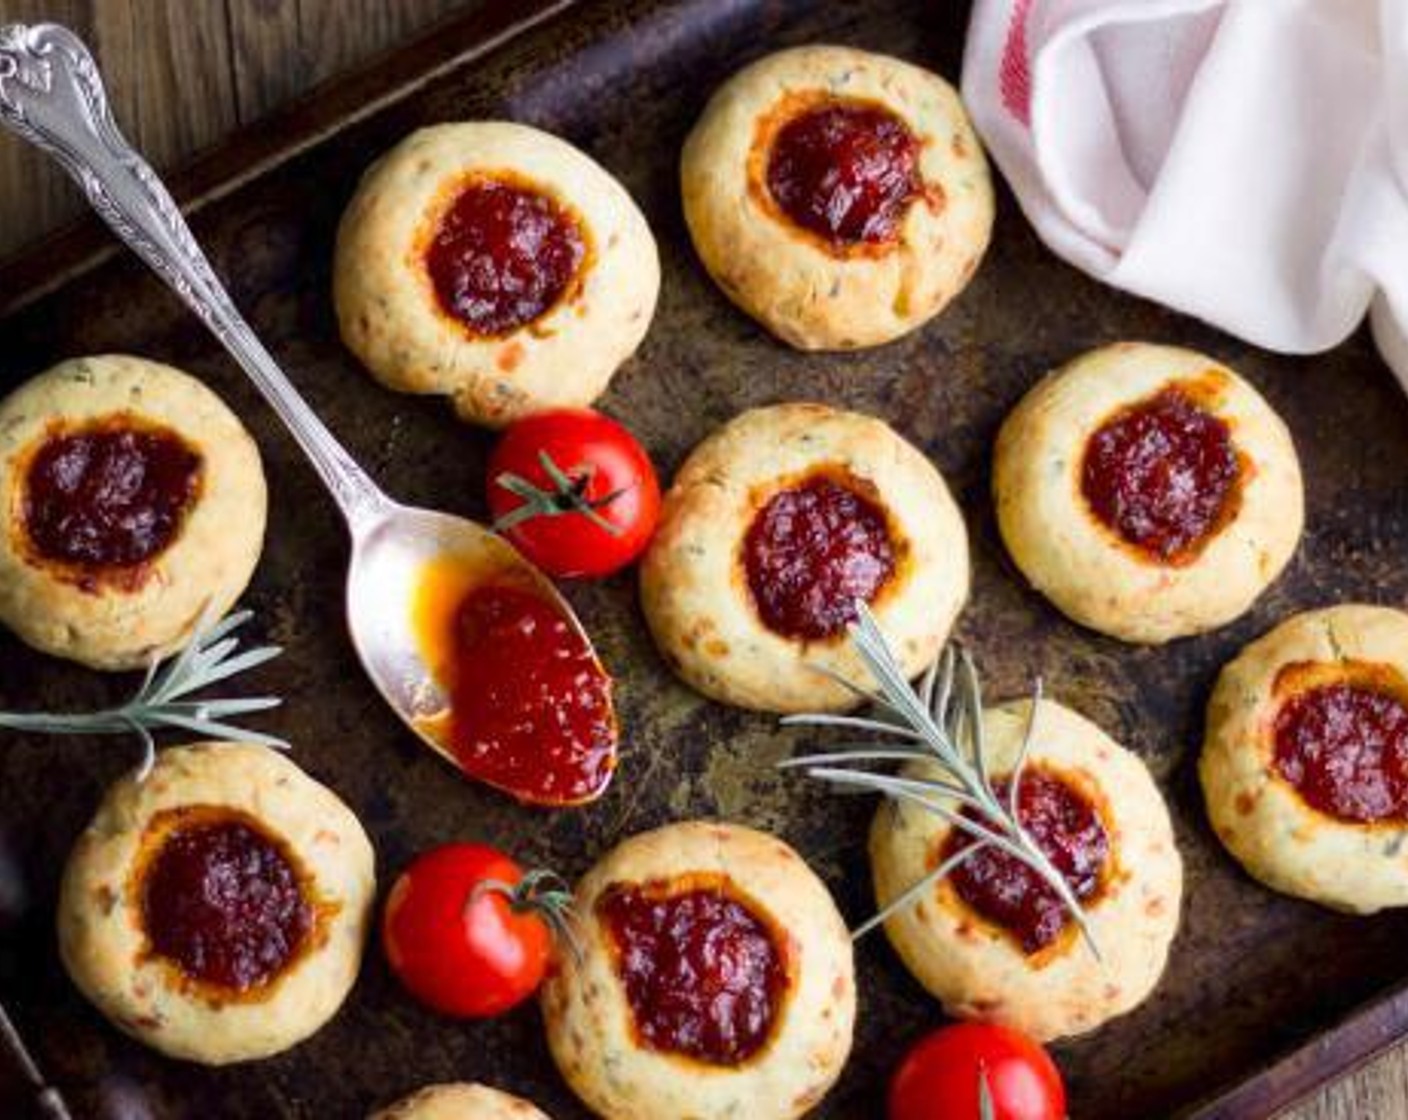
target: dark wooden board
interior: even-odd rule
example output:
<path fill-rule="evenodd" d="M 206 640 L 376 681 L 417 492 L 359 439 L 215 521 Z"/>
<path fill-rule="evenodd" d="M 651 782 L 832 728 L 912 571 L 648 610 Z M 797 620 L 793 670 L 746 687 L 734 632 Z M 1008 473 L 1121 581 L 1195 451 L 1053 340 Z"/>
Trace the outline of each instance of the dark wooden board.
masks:
<path fill-rule="evenodd" d="M 407 39 L 454 11 L 459 19 L 487 0 L 145 0 L 0 0 L 0 23 L 54 21 L 74 29 L 102 58 L 115 108 L 127 132 L 157 169 L 169 168 L 320 81 Z M 57 165 L 35 159 L 19 138 L 0 133 L 0 258 L 70 221 L 87 207 Z"/>
<path fill-rule="evenodd" d="M 1218 668 L 1242 643 L 1293 611 L 1347 599 L 1408 603 L 1408 403 L 1363 336 L 1314 360 L 1271 355 L 1089 281 L 1045 252 L 1003 192 L 993 249 L 968 292 L 929 329 L 883 349 L 844 357 L 795 354 L 775 343 L 723 299 L 700 269 L 681 223 L 676 154 L 710 89 L 744 61 L 784 44 L 831 40 L 890 52 L 957 78 L 965 19 L 964 7 L 909 0 L 633 0 L 584 4 L 481 55 L 471 48 L 521 5 L 499 4 L 281 117 L 282 123 L 215 153 L 187 182 L 197 234 L 258 330 L 351 450 L 397 497 L 479 517 L 488 434 L 459 425 L 440 402 L 393 395 L 374 384 L 338 342 L 327 293 L 334 225 L 364 166 L 414 126 L 456 118 L 506 115 L 569 137 L 619 175 L 643 206 L 660 240 L 666 282 L 653 331 L 602 404 L 635 426 L 667 474 L 708 431 L 749 405 L 810 397 L 882 415 L 935 458 L 959 497 L 972 531 L 976 587 L 960 626 L 1000 696 L 1019 693 L 1039 673 L 1053 696 L 1091 716 L 1148 760 L 1169 796 L 1189 877 L 1184 919 L 1162 987 L 1139 1011 L 1058 1052 L 1081 1120 L 1167 1116 L 1259 1117 L 1405 1032 L 1408 913 L 1353 920 L 1270 894 L 1242 875 L 1209 834 L 1192 771 L 1207 693 Z M 486 839 L 576 875 L 617 838 L 680 816 L 719 815 L 779 831 L 813 860 L 853 922 L 871 910 L 864 840 L 872 803 L 830 797 L 771 767 L 808 737 L 778 731 L 772 719 L 707 703 L 670 678 L 650 645 L 629 577 L 567 589 L 619 680 L 626 743 L 620 777 L 603 801 L 583 811 L 537 814 L 464 781 L 405 733 L 363 678 L 346 637 L 341 605 L 346 543 L 334 510 L 269 412 L 199 325 L 131 258 L 80 270 L 92 236 L 79 232 L 48 252 L 63 282 L 37 299 L 46 258 L 35 255 L 0 273 L 0 298 L 22 306 L 0 321 L 3 390 L 68 355 L 126 349 L 199 373 L 244 415 L 261 442 L 273 493 L 267 552 L 246 600 L 287 655 L 246 687 L 281 691 L 287 707 L 264 722 L 295 740 L 297 761 L 338 790 L 369 827 L 384 882 L 418 850 L 453 837 Z M 988 490 L 991 441 L 1004 414 L 1043 370 L 1092 345 L 1130 336 L 1200 347 L 1250 376 L 1292 426 L 1308 477 L 1309 531 L 1291 568 L 1248 616 L 1219 633 L 1158 650 L 1128 647 L 1075 628 L 1022 584 L 998 541 Z M 551 1068 L 534 1008 L 488 1024 L 450 1024 L 423 1011 L 397 989 L 375 946 L 343 1013 L 312 1041 L 271 1062 L 217 1071 L 168 1062 L 111 1030 L 69 984 L 56 957 L 51 920 L 64 855 L 105 788 L 133 759 L 130 743 L 6 737 L 0 755 L 0 817 L 9 848 L 0 867 L 24 878 L 25 892 L 1 891 L 0 995 L 84 1117 L 355 1117 L 425 1081 L 476 1076 L 528 1094 L 561 1120 L 585 1116 Z M 853 1061 L 817 1117 L 877 1117 L 879 1090 L 902 1046 L 940 1018 L 880 937 L 860 945 L 861 1015 Z M 0 706 L 88 706 L 129 686 L 42 658 L 0 635 Z"/>

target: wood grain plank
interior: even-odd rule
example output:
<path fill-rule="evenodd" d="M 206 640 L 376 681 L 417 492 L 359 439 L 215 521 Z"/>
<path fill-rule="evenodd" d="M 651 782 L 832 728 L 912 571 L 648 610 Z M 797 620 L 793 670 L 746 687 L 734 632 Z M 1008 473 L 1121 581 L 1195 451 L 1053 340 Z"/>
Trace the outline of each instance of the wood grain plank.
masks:
<path fill-rule="evenodd" d="M 328 77 L 401 40 L 459 6 L 455 0 L 145 0 L 0 0 L 0 22 L 52 19 L 72 27 L 96 47 L 120 122 L 158 166 L 168 166 Z M 0 256 L 80 212 L 83 203 L 57 170 L 13 139 L 0 134 Z M 1288 1120 L 1397 1120 L 1408 1117 L 1408 1049 L 1400 1048 L 1286 1114 Z"/>
<path fill-rule="evenodd" d="M 113 0 L 0 0 L 0 22 L 53 20 L 67 24 L 87 39 L 102 66 L 117 119 L 129 136 L 158 167 L 164 167 L 226 134 L 236 122 L 227 22 L 222 0 L 146 0 L 139 4 Z M 58 170 L 14 138 L 0 135 L 0 256 L 80 213 L 84 203 Z"/>
<path fill-rule="evenodd" d="M 372 0 L 227 0 L 239 119 L 249 122 L 308 88 L 405 39 L 464 4 L 462 0 L 400 0 L 395 4 Z"/>
<path fill-rule="evenodd" d="M 237 123 L 227 19 L 223 0 L 145 0 L 137 4 L 98 3 L 100 37 L 108 22 L 123 25 L 132 37 L 129 49 L 134 60 L 130 67 L 131 88 L 121 90 L 121 105 L 138 130 L 134 138 L 145 152 L 161 166 L 168 166 L 189 153 L 204 148 L 228 133 Z"/>
<path fill-rule="evenodd" d="M 403 40 L 464 4 L 462 0 L 399 0 L 395 3 L 336 0 L 296 0 L 301 46 L 311 64 L 311 81 L 319 81 L 350 66 L 389 45 Z"/>
<path fill-rule="evenodd" d="M 54 228 L 76 213 L 80 204 L 61 174 L 14 137 L 0 132 L 0 256 L 25 243 L 41 231 Z M 83 0 L 0 0 L 0 22 L 52 20 L 66 24 L 82 35 L 92 36 L 92 4 Z"/>
<path fill-rule="evenodd" d="M 320 81 L 400 41 L 461 5 L 455 0 L 144 0 L 0 0 L 0 22 L 52 20 L 69 25 L 89 42 L 102 66 L 119 123 L 155 166 L 166 169 Z M 14 138 L 0 134 L 0 258 L 81 213 L 84 203 L 61 173 Z"/>
<path fill-rule="evenodd" d="M 1408 1048 L 1400 1046 L 1284 1114 L 1283 1120 L 1401 1120 L 1408 1115 Z"/>
<path fill-rule="evenodd" d="M 312 62 L 302 44 L 298 13 L 298 0 L 227 0 L 228 19 L 233 50 L 232 59 L 238 115 L 242 123 L 254 120 L 272 108 L 286 101 L 313 83 Z M 355 9 L 360 5 L 354 2 L 345 6 Z"/>

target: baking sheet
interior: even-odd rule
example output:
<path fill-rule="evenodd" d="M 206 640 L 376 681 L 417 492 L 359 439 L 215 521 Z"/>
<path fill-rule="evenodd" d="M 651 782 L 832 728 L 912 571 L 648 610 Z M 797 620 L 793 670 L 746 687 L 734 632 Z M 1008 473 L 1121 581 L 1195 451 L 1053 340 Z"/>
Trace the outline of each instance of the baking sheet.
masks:
<path fill-rule="evenodd" d="M 618 174 L 640 202 L 660 239 L 665 286 L 652 332 L 601 404 L 635 428 L 667 478 L 695 442 L 741 409 L 784 399 L 817 399 L 882 416 L 937 461 L 964 509 L 973 542 L 974 595 L 959 625 L 998 698 L 1019 694 L 1040 674 L 1051 696 L 1087 714 L 1148 760 L 1169 797 L 1188 875 L 1184 920 L 1163 985 L 1139 1011 L 1057 1051 L 1072 1094 L 1072 1115 L 1087 1119 L 1165 1116 L 1205 1104 L 1208 1116 L 1255 1116 L 1404 1027 L 1403 1003 L 1384 1003 L 1333 1038 L 1325 1033 L 1366 1001 L 1382 1001 L 1408 980 L 1408 913 L 1353 920 L 1270 894 L 1244 877 L 1208 831 L 1192 771 L 1205 700 L 1218 668 L 1245 641 L 1295 610 L 1351 599 L 1408 602 L 1408 404 L 1364 336 L 1313 360 L 1271 355 L 1085 279 L 1041 248 L 1007 193 L 1001 192 L 993 247 L 969 290 L 928 329 L 888 347 L 853 355 L 803 355 L 781 347 L 726 302 L 695 260 L 680 215 L 676 176 L 678 148 L 712 87 L 744 62 L 785 44 L 830 40 L 900 55 L 957 80 L 967 6 L 914 0 L 635 0 L 584 4 L 478 58 L 471 51 L 483 21 L 441 31 L 463 42 L 422 44 L 380 68 L 380 101 L 354 121 L 345 95 L 299 111 L 282 161 L 264 139 L 235 141 L 218 157 L 233 170 L 244 142 L 272 165 L 224 192 L 206 183 L 194 226 L 240 306 L 327 422 L 396 498 L 480 517 L 488 434 L 460 425 L 440 401 L 399 396 L 377 387 L 339 343 L 328 296 L 334 225 L 363 168 L 411 127 L 463 117 L 509 116 L 566 135 Z M 618 838 L 682 816 L 721 816 L 777 831 L 808 855 L 854 924 L 872 912 L 864 846 L 873 801 L 833 796 L 771 765 L 816 737 L 704 701 L 671 678 L 648 641 L 630 576 L 566 589 L 618 680 L 625 749 L 610 793 L 590 809 L 542 814 L 465 781 L 405 732 L 362 676 L 345 633 L 341 594 L 348 549 L 335 511 L 275 420 L 204 330 L 133 259 L 117 257 L 0 321 L 0 388 L 7 389 L 67 355 L 131 350 L 198 373 L 247 419 L 264 453 L 273 502 L 266 553 L 248 596 L 258 636 L 285 644 L 287 655 L 241 685 L 283 694 L 286 707 L 258 724 L 292 738 L 297 761 L 347 799 L 372 833 L 384 885 L 415 852 L 451 838 L 484 839 L 574 876 Z M 1218 633 L 1156 650 L 1132 648 L 1076 628 L 1024 585 L 1000 547 L 988 491 L 992 441 L 1002 417 L 1040 373 L 1078 351 L 1122 337 L 1202 348 L 1252 379 L 1292 427 L 1307 477 L 1308 532 L 1290 569 L 1248 616 Z M 51 923 L 61 862 L 107 786 L 134 760 L 135 745 L 119 740 L 49 740 L 6 735 L 0 753 L 0 827 L 27 889 L 0 941 L 0 991 L 45 1066 L 84 1116 L 355 1117 L 427 1081 L 477 1077 L 527 1095 L 560 1120 L 586 1116 L 552 1069 L 534 1007 L 489 1024 L 438 1020 L 399 991 L 375 945 L 343 1013 L 310 1042 L 272 1061 L 217 1071 L 169 1062 L 117 1034 L 71 988 L 57 960 Z M 859 946 L 861 1009 L 855 1051 L 842 1082 L 815 1116 L 869 1118 L 903 1045 L 939 1021 L 939 1012 L 879 936 Z M 36 655 L 0 634 L 0 707 L 92 706 L 131 687 Z M 1278 1057 L 1322 1035 L 1327 1041 L 1267 1073 Z M 33 259 L 0 276 L 36 277 Z"/>

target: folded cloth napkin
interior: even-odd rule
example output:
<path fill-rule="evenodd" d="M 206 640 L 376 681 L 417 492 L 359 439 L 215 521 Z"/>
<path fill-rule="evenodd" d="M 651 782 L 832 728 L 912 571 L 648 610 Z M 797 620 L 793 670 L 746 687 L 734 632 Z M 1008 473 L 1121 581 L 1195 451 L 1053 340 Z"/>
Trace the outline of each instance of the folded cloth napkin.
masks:
<path fill-rule="evenodd" d="M 1408 387 L 1408 0 L 975 0 L 961 85 L 970 113 L 1029 219 L 1052 250 L 1098 279 L 1191 314 L 1267 349 L 1308 353 L 1334 346 L 1355 328 L 1369 309 L 1379 349 Z"/>

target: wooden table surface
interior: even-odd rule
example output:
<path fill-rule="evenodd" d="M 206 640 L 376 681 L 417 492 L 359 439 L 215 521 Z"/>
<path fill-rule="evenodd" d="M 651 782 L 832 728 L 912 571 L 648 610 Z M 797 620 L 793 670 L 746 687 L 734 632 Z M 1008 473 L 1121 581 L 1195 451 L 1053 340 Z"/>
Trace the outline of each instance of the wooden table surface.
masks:
<path fill-rule="evenodd" d="M 400 41 L 460 6 L 465 0 L 0 0 L 0 22 L 50 20 L 64 23 L 86 38 L 99 56 L 118 117 L 128 135 L 159 168 L 169 167 L 320 81 Z M 0 134 L 0 256 L 74 217 L 84 204 L 57 171 L 9 136 Z M 1287 1120 L 1408 1120 L 1408 1046 L 1403 1046 L 1284 1115 Z"/>

